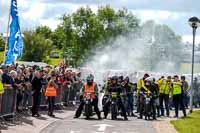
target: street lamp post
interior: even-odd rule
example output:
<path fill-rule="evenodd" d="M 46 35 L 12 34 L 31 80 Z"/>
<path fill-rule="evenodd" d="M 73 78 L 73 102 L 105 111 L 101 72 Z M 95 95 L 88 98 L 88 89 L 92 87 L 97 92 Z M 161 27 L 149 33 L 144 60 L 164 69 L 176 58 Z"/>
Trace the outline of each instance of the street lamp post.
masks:
<path fill-rule="evenodd" d="M 194 66 L 194 54 L 195 40 L 196 30 L 198 27 L 200 23 L 200 20 L 196 17 L 190 17 L 188 21 L 190 26 L 192 27 L 193 31 L 193 40 L 192 55 L 192 65 L 191 80 L 191 86 L 190 101 L 190 113 L 192 113 L 193 109 L 193 80 Z"/>

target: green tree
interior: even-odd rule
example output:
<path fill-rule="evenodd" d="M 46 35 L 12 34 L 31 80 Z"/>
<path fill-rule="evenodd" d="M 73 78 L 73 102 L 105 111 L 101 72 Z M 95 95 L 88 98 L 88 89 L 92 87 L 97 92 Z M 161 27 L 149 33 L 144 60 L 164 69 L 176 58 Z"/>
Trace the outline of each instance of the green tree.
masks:
<path fill-rule="evenodd" d="M 120 35 L 126 35 L 131 32 L 136 32 L 136 30 L 139 26 L 139 20 L 133 15 L 125 9 L 125 8 L 118 11 L 116 11 L 112 8 L 109 6 L 102 7 L 104 6 L 98 8 L 98 10 L 96 14 L 88 7 L 80 7 L 77 11 L 70 15 L 63 15 L 61 19 L 61 23 L 55 31 L 51 33 L 51 38 L 53 42 L 53 45 L 57 46 L 59 49 L 63 48 L 63 51 L 67 53 L 67 56 L 73 57 L 76 63 L 80 65 L 80 62 L 85 60 L 89 58 L 95 54 L 93 50 L 100 47 L 102 48 L 110 42 L 112 37 L 113 40 Z M 69 50 L 73 52 L 68 52 Z"/>
<path fill-rule="evenodd" d="M 41 34 L 45 39 L 49 39 L 52 32 L 50 28 L 47 26 L 40 26 L 36 28 L 36 32 L 37 34 Z"/>
<path fill-rule="evenodd" d="M 107 42 L 111 37 L 113 37 L 117 34 L 114 32 L 115 30 L 117 19 L 117 15 L 114 9 L 112 8 L 108 5 L 104 7 L 102 6 L 101 8 L 100 6 L 97 12 L 97 17 L 102 25 L 103 25 L 103 36 Z"/>
<path fill-rule="evenodd" d="M 64 31 L 63 27 L 59 26 L 58 27 L 55 31 L 51 33 L 50 37 L 52 41 L 53 45 L 54 46 L 59 49 L 62 49 L 64 45 L 64 41 L 66 40 L 66 35 Z"/>
<path fill-rule="evenodd" d="M 130 12 L 125 8 L 121 8 L 123 9 L 119 9 L 116 13 L 117 18 L 116 23 L 115 29 L 116 35 L 124 35 L 126 36 L 131 33 L 137 32 L 139 29 L 139 19 Z"/>
<path fill-rule="evenodd" d="M 5 39 L 4 41 L 3 36 L 4 35 L 0 34 L 0 51 L 4 51 L 5 49 Z"/>
<path fill-rule="evenodd" d="M 35 33 L 37 32 L 31 31 L 26 31 L 22 34 L 24 34 L 24 50 L 22 58 L 22 60 L 29 61 L 44 61 L 49 53 L 52 47 L 52 41 L 50 39 L 46 39 L 40 34 Z"/>

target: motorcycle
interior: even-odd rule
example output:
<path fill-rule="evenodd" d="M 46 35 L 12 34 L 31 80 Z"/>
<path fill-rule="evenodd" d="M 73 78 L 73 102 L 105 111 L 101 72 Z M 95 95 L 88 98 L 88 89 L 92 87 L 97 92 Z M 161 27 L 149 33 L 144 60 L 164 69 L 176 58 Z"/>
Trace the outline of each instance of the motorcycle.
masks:
<path fill-rule="evenodd" d="M 152 95 L 149 93 L 145 92 L 144 95 L 145 100 L 144 101 L 144 108 L 145 120 L 150 120 L 150 118 L 152 115 L 152 103 L 151 105 Z"/>
<path fill-rule="evenodd" d="M 102 106 L 104 109 L 104 105 L 109 101 L 109 96 L 108 95 L 104 95 L 102 99 Z"/>
<path fill-rule="evenodd" d="M 145 99 L 144 95 L 142 91 L 139 91 L 138 96 L 138 104 L 137 102 L 138 105 L 139 117 L 137 118 L 142 119 L 144 111 L 144 103 Z"/>
<path fill-rule="evenodd" d="M 88 93 L 84 93 L 84 100 L 85 104 L 84 109 L 85 115 L 87 120 L 90 119 L 91 116 L 93 116 L 93 111 L 94 113 L 92 104 L 94 97 L 95 99 L 95 94 L 90 92 L 86 92 Z"/>
<path fill-rule="evenodd" d="M 117 119 L 118 111 L 117 98 L 117 93 L 116 92 L 112 92 L 111 95 L 111 110 L 110 108 L 111 112 L 111 118 L 112 120 L 116 120 Z"/>
<path fill-rule="evenodd" d="M 151 108 L 152 104 L 151 106 L 152 95 L 150 93 L 142 91 L 139 91 L 139 109 L 140 117 L 138 118 L 142 119 L 144 114 L 145 118 L 146 121 L 148 117 L 149 120 L 152 115 L 152 113 L 151 109 L 152 110 Z"/>

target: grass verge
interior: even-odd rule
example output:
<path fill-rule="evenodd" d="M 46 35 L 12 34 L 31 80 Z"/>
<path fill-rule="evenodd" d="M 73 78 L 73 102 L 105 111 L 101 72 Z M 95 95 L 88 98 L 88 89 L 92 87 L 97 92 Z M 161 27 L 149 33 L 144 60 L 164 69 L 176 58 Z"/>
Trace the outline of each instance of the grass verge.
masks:
<path fill-rule="evenodd" d="M 48 64 L 53 65 L 60 65 L 60 64 L 63 59 L 61 58 L 50 58 L 50 60 Z"/>
<path fill-rule="evenodd" d="M 0 62 L 3 62 L 4 58 L 4 52 L 0 52 Z"/>
<path fill-rule="evenodd" d="M 195 111 L 186 118 L 182 119 L 176 120 L 171 121 L 171 124 L 173 124 L 176 130 L 180 133 L 200 133 L 200 110 L 196 111 Z"/>

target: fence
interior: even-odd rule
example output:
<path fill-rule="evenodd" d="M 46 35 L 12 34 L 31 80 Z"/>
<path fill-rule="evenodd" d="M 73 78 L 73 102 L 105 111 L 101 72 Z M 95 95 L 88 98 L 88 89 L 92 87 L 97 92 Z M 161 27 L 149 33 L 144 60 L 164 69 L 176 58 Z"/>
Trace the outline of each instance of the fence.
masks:
<path fill-rule="evenodd" d="M 4 94 L 0 95 L 0 117 L 3 118 L 1 117 L 11 116 L 15 115 L 16 111 L 16 105 L 18 98 L 17 100 L 18 91 L 15 89 L 5 89 L 4 92 Z M 57 96 L 55 100 L 55 105 L 70 105 L 74 103 L 75 102 L 73 102 L 75 98 L 73 97 L 76 97 L 76 93 L 79 92 L 81 85 L 77 85 L 75 82 L 74 84 L 66 86 L 60 87 L 57 90 Z M 32 104 L 32 97 L 30 89 L 28 93 L 28 91 L 24 91 L 23 93 L 23 97 L 20 103 L 20 107 L 24 108 L 27 107 L 31 108 Z M 43 92 L 41 98 L 40 106 L 44 107 L 48 106 L 47 105 L 46 99 Z M 77 99 L 78 101 L 78 98 Z"/>
<path fill-rule="evenodd" d="M 14 89 L 5 89 L 4 92 L 4 94 L 0 95 L 0 117 L 10 116 L 13 115 L 11 116 L 15 115 L 16 109 L 16 90 Z"/>

